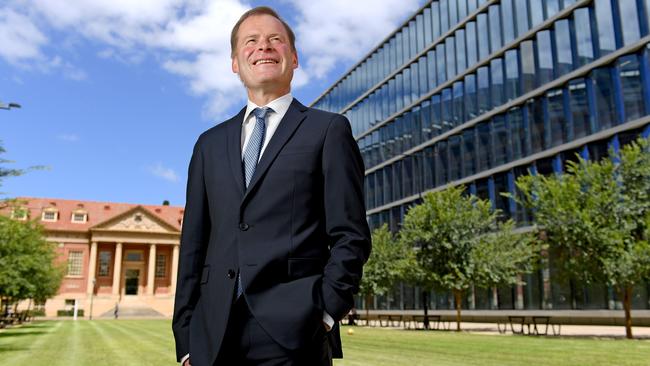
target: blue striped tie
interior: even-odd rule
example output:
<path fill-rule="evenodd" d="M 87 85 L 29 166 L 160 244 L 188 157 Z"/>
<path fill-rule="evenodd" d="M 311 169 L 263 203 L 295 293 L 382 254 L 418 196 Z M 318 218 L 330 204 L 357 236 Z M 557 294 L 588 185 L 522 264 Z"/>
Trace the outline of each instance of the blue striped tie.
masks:
<path fill-rule="evenodd" d="M 266 107 L 262 108 L 255 108 L 252 112 L 256 119 L 256 123 L 255 126 L 244 153 L 243 162 L 245 185 L 247 189 L 248 187 L 256 168 L 259 158 L 261 150 L 263 145 L 266 127 L 266 116 L 268 112 L 272 112 L 271 108 Z M 237 291 L 235 299 L 237 299 L 242 295 L 243 290 L 240 271 L 237 277 Z"/>

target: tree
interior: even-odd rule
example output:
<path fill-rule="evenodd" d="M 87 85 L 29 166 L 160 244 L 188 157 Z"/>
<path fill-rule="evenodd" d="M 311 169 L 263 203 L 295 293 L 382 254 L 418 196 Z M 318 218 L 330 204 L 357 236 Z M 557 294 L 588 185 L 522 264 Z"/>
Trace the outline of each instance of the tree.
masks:
<path fill-rule="evenodd" d="M 54 264 L 56 254 L 53 246 L 44 240 L 41 227 L 35 221 L 17 221 L 4 216 L 0 216 L 0 297 L 5 298 L 11 302 L 31 298 L 39 300 L 43 300 L 52 296 L 58 291 L 63 274 L 62 269 Z"/>
<path fill-rule="evenodd" d="M 460 331 L 462 300 L 464 292 L 472 285 L 484 285 L 515 282 L 518 273 L 526 269 L 535 252 L 529 241 L 512 232 L 513 223 L 509 221 L 503 224 L 498 221 L 500 210 L 492 210 L 490 202 L 470 195 L 463 195 L 464 187 L 451 187 L 444 190 L 424 195 L 422 204 L 412 207 L 405 217 L 401 232 L 402 240 L 413 248 L 418 262 L 424 272 L 426 281 L 437 287 L 452 291 L 455 301 L 457 330 Z"/>
<path fill-rule="evenodd" d="M 561 275 L 570 276 L 588 283 L 603 281 L 614 287 L 623 298 L 627 338 L 632 338 L 631 319 L 631 302 L 632 288 L 650 275 L 650 198 L 650 158 L 648 140 L 641 139 L 622 148 L 620 152 L 611 159 L 606 159 L 599 162 L 580 160 L 569 163 L 565 174 L 549 176 L 534 175 L 522 176 L 516 182 L 521 194 L 519 200 L 534 210 L 536 223 L 545 233 L 549 246 L 557 256 L 556 262 Z"/>
<path fill-rule="evenodd" d="M 409 252 L 396 240 L 386 224 L 372 231 L 372 249 L 371 254 L 367 262 L 363 268 L 363 274 L 360 285 L 360 294 L 364 297 L 367 319 L 371 300 L 373 296 L 386 294 L 391 290 L 396 282 L 403 278 L 409 266 L 409 262 L 412 258 Z"/>

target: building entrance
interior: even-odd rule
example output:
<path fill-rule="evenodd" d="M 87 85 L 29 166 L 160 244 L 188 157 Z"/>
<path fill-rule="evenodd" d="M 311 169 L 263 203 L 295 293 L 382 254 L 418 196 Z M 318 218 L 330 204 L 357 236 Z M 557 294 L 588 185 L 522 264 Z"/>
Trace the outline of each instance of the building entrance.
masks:
<path fill-rule="evenodd" d="M 140 272 L 139 269 L 127 269 L 125 275 L 125 295 L 138 295 L 139 280 L 139 276 Z"/>

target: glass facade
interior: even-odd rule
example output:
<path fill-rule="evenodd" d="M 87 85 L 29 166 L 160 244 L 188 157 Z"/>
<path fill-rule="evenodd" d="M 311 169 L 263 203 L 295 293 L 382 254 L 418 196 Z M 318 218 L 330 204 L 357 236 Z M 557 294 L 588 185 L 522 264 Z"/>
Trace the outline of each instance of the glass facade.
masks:
<path fill-rule="evenodd" d="M 440 189 L 446 185 L 464 184 L 472 194 L 488 199 L 508 218 L 514 218 L 520 226 L 530 226 L 531 214 L 501 193 L 517 194 L 514 182 L 522 174 L 561 174 L 563 165 L 578 154 L 591 160 L 606 157 L 613 142 L 626 136 L 650 135 L 650 39 L 649 28 L 650 0 L 597 0 L 589 1 L 549 0 L 435 0 L 425 5 L 314 102 L 313 107 L 343 114 L 349 119 L 366 166 L 366 201 L 368 221 L 373 228 L 386 223 L 395 231 L 410 206 L 417 202 L 422 192 Z M 471 305 L 476 309 L 606 308 L 618 300 L 609 298 L 612 291 L 595 286 L 554 282 L 551 259 L 548 270 L 526 275 L 524 288 L 475 289 Z M 376 302 L 377 308 L 423 306 L 412 296 L 419 296 L 420 291 L 401 284 L 395 293 Z M 432 293 L 430 299 L 432 308 L 450 308 L 449 295 Z M 640 308 L 650 308 L 647 285 L 634 305 Z"/>

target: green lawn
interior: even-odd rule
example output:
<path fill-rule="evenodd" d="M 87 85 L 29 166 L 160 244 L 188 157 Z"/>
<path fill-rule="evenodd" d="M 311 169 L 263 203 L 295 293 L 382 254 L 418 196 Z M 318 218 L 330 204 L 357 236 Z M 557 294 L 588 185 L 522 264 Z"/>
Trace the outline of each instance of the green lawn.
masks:
<path fill-rule="evenodd" d="M 346 359 L 334 362 L 336 366 L 463 365 L 524 365 L 528 366 L 563 365 L 650 365 L 650 341 L 605 340 L 547 337 L 481 335 L 447 332 L 407 331 L 356 327 L 354 335 L 347 335 L 345 327 L 342 334 Z M 36 366 L 77 365 L 103 366 L 108 365 L 174 365 L 174 347 L 169 320 L 96 320 L 92 321 L 44 321 L 0 331 L 0 358 L 3 364 Z"/>

